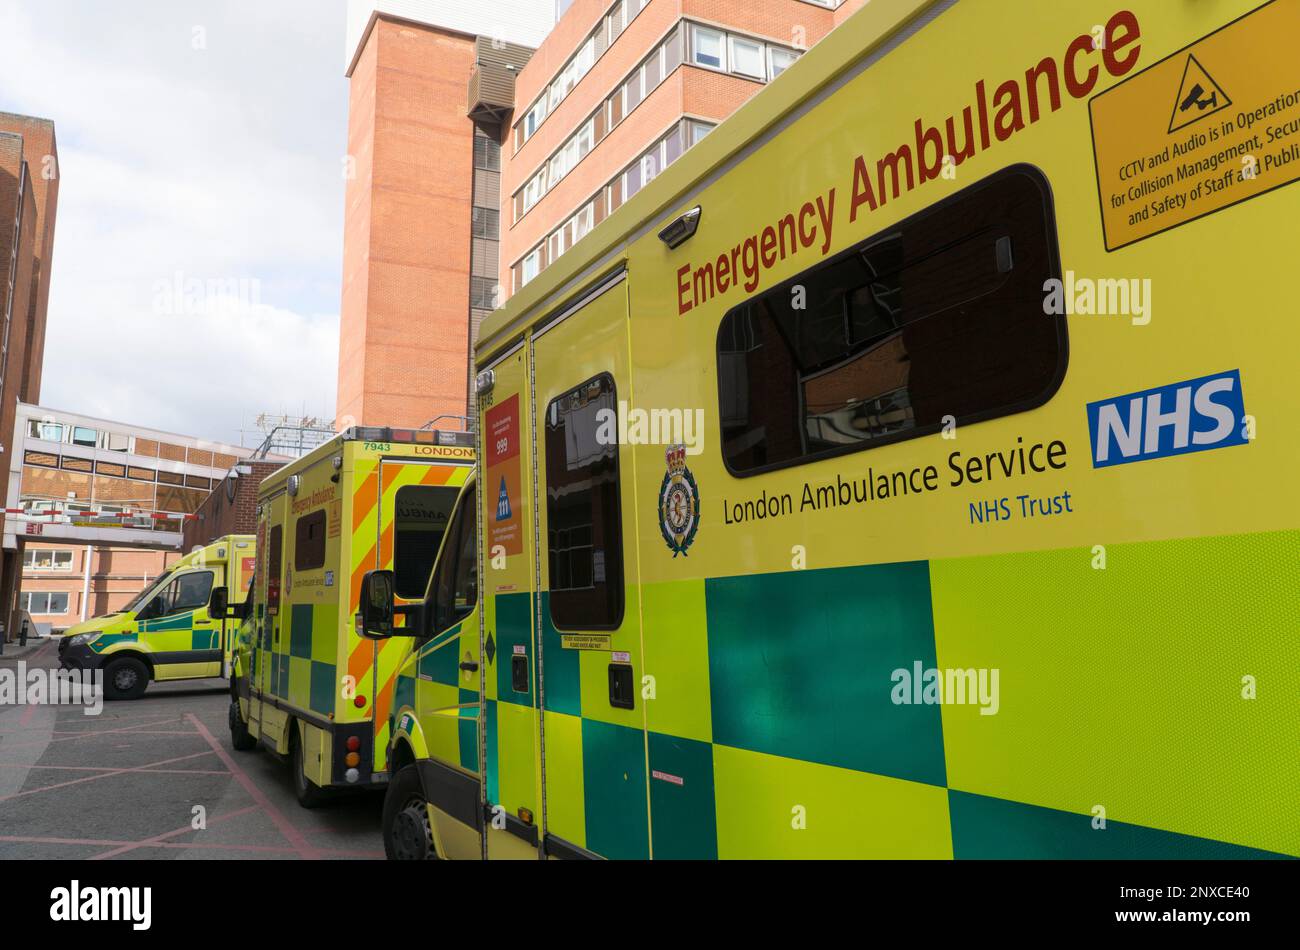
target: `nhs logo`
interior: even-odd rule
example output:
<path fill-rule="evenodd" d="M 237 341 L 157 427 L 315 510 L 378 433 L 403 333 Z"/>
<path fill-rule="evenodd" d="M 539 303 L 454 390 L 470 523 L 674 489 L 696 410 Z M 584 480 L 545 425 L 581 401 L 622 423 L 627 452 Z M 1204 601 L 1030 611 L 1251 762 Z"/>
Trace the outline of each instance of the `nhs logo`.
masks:
<path fill-rule="evenodd" d="M 1245 431 L 1244 408 L 1239 371 L 1233 370 L 1087 404 L 1094 468 L 1244 444 L 1248 441 Z"/>

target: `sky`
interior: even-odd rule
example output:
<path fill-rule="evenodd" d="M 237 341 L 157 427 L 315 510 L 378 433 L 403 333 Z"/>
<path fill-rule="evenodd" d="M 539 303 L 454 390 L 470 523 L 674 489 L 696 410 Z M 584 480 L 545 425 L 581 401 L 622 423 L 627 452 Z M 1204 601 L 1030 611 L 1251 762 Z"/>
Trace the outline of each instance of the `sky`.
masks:
<path fill-rule="evenodd" d="M 257 445 L 255 418 L 264 412 L 334 418 L 336 386 L 347 116 L 343 0 L 0 0 L 0 109 L 55 121 L 60 179 L 41 405 L 236 444 Z"/>

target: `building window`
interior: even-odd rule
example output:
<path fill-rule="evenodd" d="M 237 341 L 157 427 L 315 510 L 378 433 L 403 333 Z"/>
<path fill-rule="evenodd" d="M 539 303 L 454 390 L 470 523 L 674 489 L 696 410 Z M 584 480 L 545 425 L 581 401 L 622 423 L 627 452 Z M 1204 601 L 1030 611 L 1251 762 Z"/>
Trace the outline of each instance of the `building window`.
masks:
<path fill-rule="evenodd" d="M 799 55 L 794 51 L 771 45 L 768 49 L 769 55 L 769 76 L 774 79 L 792 65 Z"/>
<path fill-rule="evenodd" d="M 47 571 L 71 571 L 73 562 L 73 551 L 45 549 L 27 549 L 24 554 L 24 569 Z"/>
<path fill-rule="evenodd" d="M 472 237 L 498 241 L 500 230 L 500 213 L 497 209 L 474 207 L 472 211 Z"/>
<path fill-rule="evenodd" d="M 326 533 L 326 510 L 322 508 L 298 519 L 295 528 L 294 568 L 298 571 L 306 571 L 320 569 L 325 564 Z"/>
<path fill-rule="evenodd" d="M 20 597 L 20 602 L 22 609 L 33 615 L 56 615 L 67 614 L 70 595 L 66 592 L 41 592 L 23 592 Z"/>
<path fill-rule="evenodd" d="M 99 434 L 97 430 L 85 427 L 75 426 L 72 431 L 72 443 L 76 445 L 87 447 L 96 447 L 98 443 Z"/>
<path fill-rule="evenodd" d="M 60 424 L 47 421 L 29 420 L 28 431 L 29 437 L 47 441 L 63 443 L 64 438 L 64 427 Z"/>
<path fill-rule="evenodd" d="M 525 284 L 535 278 L 539 272 L 540 258 L 540 249 L 536 249 L 525 257 L 523 262 L 522 279 Z"/>
<path fill-rule="evenodd" d="M 474 156 L 475 168 L 488 171 L 500 171 L 500 147 L 498 143 L 488 136 L 481 134 L 476 134 L 474 140 Z"/>
<path fill-rule="evenodd" d="M 1019 165 L 982 181 L 727 312 L 716 339 L 723 458 L 732 474 L 744 475 L 866 449 L 939 431 L 947 415 L 960 426 L 1041 406 L 1055 391 L 1064 373 L 1067 349 L 1065 319 L 1043 317 L 1041 287 L 1060 272 L 1049 186 L 1038 171 Z M 804 287 L 801 309 L 792 305 L 792 287 Z"/>
<path fill-rule="evenodd" d="M 692 28 L 692 61 L 697 65 L 715 69 L 725 69 L 725 61 L 723 40 L 724 36 L 721 32 L 695 25 Z"/>
<path fill-rule="evenodd" d="M 614 379 L 604 373 L 553 400 L 547 407 L 545 433 L 546 501 L 550 615 L 557 629 L 613 629 L 621 623 L 624 602 L 617 442 L 602 444 L 598 437 L 603 411 L 613 412 L 616 401 Z"/>
<path fill-rule="evenodd" d="M 470 306 L 475 309 L 490 310 L 497 309 L 496 279 L 474 276 L 471 279 L 471 297 Z"/>
<path fill-rule="evenodd" d="M 732 72 L 758 79 L 764 79 L 766 75 L 763 44 L 737 36 L 730 36 L 730 59 Z"/>
<path fill-rule="evenodd" d="M 695 121 L 690 122 L 690 132 L 691 136 L 690 141 L 691 145 L 697 144 L 701 140 L 716 126 L 710 123 Z"/>

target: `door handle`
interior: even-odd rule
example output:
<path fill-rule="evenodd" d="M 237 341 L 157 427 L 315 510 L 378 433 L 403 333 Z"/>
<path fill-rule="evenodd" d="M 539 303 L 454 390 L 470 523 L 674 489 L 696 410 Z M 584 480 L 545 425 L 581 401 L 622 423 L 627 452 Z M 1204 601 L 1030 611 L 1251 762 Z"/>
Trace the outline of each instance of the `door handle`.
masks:
<path fill-rule="evenodd" d="M 461 661 L 459 667 L 462 671 L 471 672 L 477 672 L 479 669 L 479 663 L 475 661 Z"/>

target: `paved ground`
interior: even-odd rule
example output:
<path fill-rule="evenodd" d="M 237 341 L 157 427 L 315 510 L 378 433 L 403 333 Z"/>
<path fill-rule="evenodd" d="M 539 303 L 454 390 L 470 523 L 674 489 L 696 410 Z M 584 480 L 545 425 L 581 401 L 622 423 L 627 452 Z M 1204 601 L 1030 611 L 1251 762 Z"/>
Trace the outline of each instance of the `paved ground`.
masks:
<path fill-rule="evenodd" d="M 141 700 L 104 703 L 100 716 L 86 716 L 81 706 L 0 705 L 0 859 L 31 858 L 383 858 L 379 829 L 383 795 L 374 792 L 350 796 L 311 812 L 300 807 L 293 795 L 287 765 L 265 751 L 238 753 L 231 748 L 227 723 L 228 693 L 223 680 L 201 680 L 151 685 Z M 0 655 L 0 667 L 57 667 L 55 640 L 21 656 Z M 205 811 L 206 829 L 192 828 L 196 805 Z"/>

